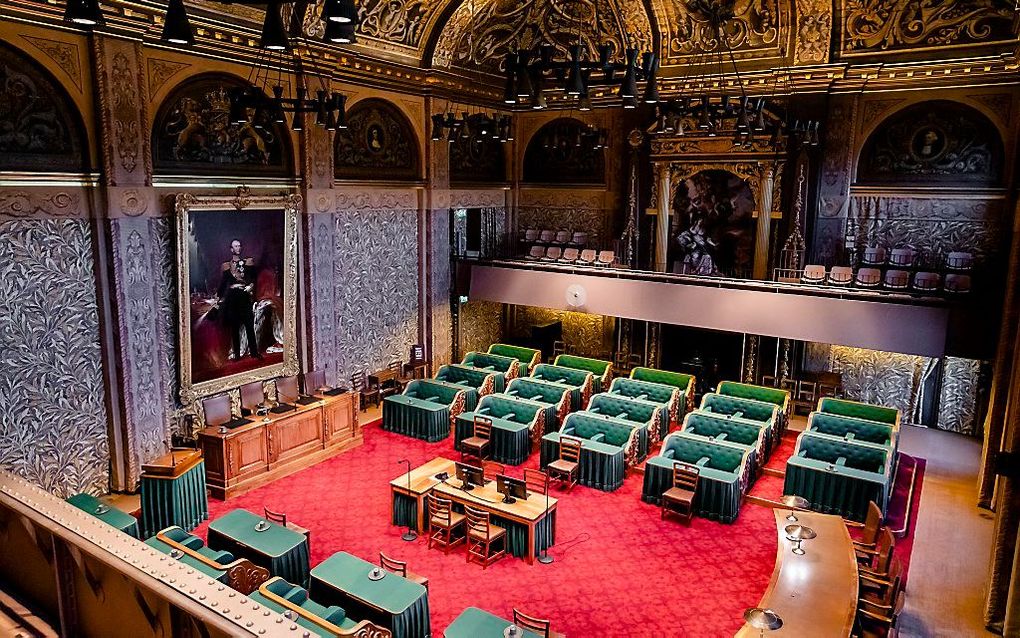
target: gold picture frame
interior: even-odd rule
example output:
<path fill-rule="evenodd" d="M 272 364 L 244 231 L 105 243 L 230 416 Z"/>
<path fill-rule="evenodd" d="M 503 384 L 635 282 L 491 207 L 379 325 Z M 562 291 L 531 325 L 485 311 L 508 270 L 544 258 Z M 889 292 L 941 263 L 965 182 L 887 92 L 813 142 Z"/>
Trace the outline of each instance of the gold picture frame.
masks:
<path fill-rule="evenodd" d="M 235 196 L 198 196 L 186 193 L 178 194 L 175 201 L 178 270 L 177 275 L 178 297 L 178 311 L 180 400 L 185 407 L 202 398 L 222 393 L 248 383 L 297 374 L 299 370 L 297 347 L 297 319 L 299 210 L 302 199 L 300 195 L 254 196 L 245 188 L 239 188 Z M 273 361 L 257 367 L 197 381 L 193 379 L 194 346 L 193 342 L 191 262 L 193 249 L 191 228 L 194 216 L 205 213 L 282 213 L 283 223 L 282 254 L 282 270 L 278 287 L 282 289 L 282 361 Z"/>

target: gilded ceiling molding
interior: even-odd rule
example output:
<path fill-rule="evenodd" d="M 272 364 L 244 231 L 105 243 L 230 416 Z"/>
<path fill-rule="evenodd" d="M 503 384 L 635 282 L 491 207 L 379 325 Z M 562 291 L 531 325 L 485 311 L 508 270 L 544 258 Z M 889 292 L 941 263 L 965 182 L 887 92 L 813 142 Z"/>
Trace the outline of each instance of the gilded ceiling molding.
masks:
<path fill-rule="evenodd" d="M 79 50 L 76 44 L 61 41 L 22 35 L 23 39 L 55 62 L 60 69 L 67 75 L 79 92 L 82 90 L 82 79 Z"/>
<path fill-rule="evenodd" d="M 149 95 L 150 99 L 157 95 L 158 91 L 166 84 L 168 80 L 182 70 L 191 66 L 191 64 L 187 63 L 161 59 L 157 58 L 149 58 L 147 61 L 147 71 Z"/>
<path fill-rule="evenodd" d="M 879 53 L 986 44 L 1015 40 L 1020 23 L 1014 20 L 1016 9 L 1013 2 L 986 0 L 921 1 L 895 0 L 843 0 L 842 50 L 844 54 Z"/>
<path fill-rule="evenodd" d="M 580 38 L 589 51 L 594 51 L 600 43 L 610 43 L 617 57 L 629 46 L 647 51 L 652 49 L 654 40 L 649 19 L 642 2 L 637 0 L 548 0 L 541 2 L 521 2 L 517 0 L 479 0 L 474 6 L 473 16 L 468 4 L 463 1 L 440 32 L 431 60 L 433 66 L 439 68 L 480 68 L 486 72 L 498 74 L 508 51 L 529 49 L 540 44 L 551 44 L 561 58 L 568 54 L 568 48 Z"/>
<path fill-rule="evenodd" d="M 661 33 L 660 55 L 663 66 L 690 64 L 694 58 L 707 54 L 725 54 L 731 49 L 735 59 L 785 58 L 790 37 L 790 2 L 775 0 L 736 0 L 733 4 L 734 17 L 724 23 L 725 40 L 719 37 L 707 16 L 695 9 L 685 0 L 653 0 L 653 7 Z"/>

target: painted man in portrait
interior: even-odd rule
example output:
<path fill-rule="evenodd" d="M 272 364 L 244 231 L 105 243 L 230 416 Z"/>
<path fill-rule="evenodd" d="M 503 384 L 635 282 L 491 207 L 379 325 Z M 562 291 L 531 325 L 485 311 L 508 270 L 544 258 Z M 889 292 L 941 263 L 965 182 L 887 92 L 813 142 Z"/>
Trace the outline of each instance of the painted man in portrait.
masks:
<path fill-rule="evenodd" d="M 218 291 L 223 317 L 231 336 L 233 359 L 239 359 L 242 355 L 242 331 L 245 338 L 248 354 L 258 359 L 262 358 L 256 337 L 254 307 L 254 259 L 243 256 L 242 242 L 235 238 L 230 243 L 230 260 L 222 263 L 222 276 Z"/>

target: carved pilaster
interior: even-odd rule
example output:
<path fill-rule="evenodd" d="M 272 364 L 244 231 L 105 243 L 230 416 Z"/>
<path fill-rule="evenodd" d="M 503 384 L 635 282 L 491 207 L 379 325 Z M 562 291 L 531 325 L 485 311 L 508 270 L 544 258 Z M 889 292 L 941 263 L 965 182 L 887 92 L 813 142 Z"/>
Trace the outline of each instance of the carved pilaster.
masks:
<path fill-rule="evenodd" d="M 143 77 L 143 57 L 140 43 L 121 40 L 97 34 L 94 40 L 95 71 L 98 87 L 101 124 L 104 177 L 106 184 L 111 186 L 151 185 L 151 157 L 148 130 L 146 86 Z"/>
<path fill-rule="evenodd" d="M 419 257 L 423 265 L 421 287 L 423 335 L 427 353 L 435 370 L 438 366 L 450 362 L 453 352 L 453 333 L 454 325 L 451 307 L 451 289 L 452 273 L 450 237 L 450 193 L 446 192 L 449 188 L 449 144 L 430 142 L 431 130 L 425 135 L 428 189 L 423 200 L 424 214 L 419 229 Z M 443 110 L 447 105 L 440 101 L 426 101 L 426 114 Z"/>
<path fill-rule="evenodd" d="M 313 369 L 325 371 L 327 383 L 335 386 L 341 381 L 337 377 L 337 340 L 335 336 L 335 299 L 334 234 L 336 226 L 335 209 L 335 196 L 331 190 L 307 190 L 305 199 L 308 209 L 307 226 L 308 282 L 308 311 L 311 328 L 311 361 Z"/>

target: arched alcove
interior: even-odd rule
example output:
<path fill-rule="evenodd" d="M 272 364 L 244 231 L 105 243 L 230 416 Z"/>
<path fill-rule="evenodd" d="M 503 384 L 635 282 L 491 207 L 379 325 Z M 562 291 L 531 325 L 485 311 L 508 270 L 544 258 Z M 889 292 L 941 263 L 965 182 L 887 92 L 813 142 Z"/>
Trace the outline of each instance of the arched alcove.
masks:
<path fill-rule="evenodd" d="M 189 79 L 169 93 L 157 112 L 152 131 L 153 166 L 156 173 L 172 174 L 288 177 L 292 175 L 289 133 L 285 125 L 273 123 L 269 113 L 249 109 L 247 122 L 240 124 L 230 123 L 230 90 L 248 86 L 243 80 L 224 74 L 204 74 Z"/>
<path fill-rule="evenodd" d="M 83 124 L 77 110 L 57 80 L 44 68 L 19 50 L 0 42 L 0 171 L 87 172 L 88 165 Z"/>
<path fill-rule="evenodd" d="M 400 109 L 384 99 L 370 98 L 358 102 L 351 107 L 347 115 L 347 128 L 337 131 L 334 142 L 335 162 L 335 174 L 338 179 L 401 181 L 414 181 L 420 179 L 420 152 L 413 126 Z"/>
<path fill-rule="evenodd" d="M 606 163 L 603 149 L 594 149 L 584 138 L 588 125 L 574 118 L 560 118 L 545 124 L 532 136 L 525 151 L 523 181 L 527 183 L 552 184 L 604 184 L 606 180 Z"/>
<path fill-rule="evenodd" d="M 460 183 L 492 183 L 505 182 L 507 178 L 504 144 L 497 140 L 479 135 L 472 135 L 466 138 L 459 136 L 449 145 L 450 181 Z"/>

